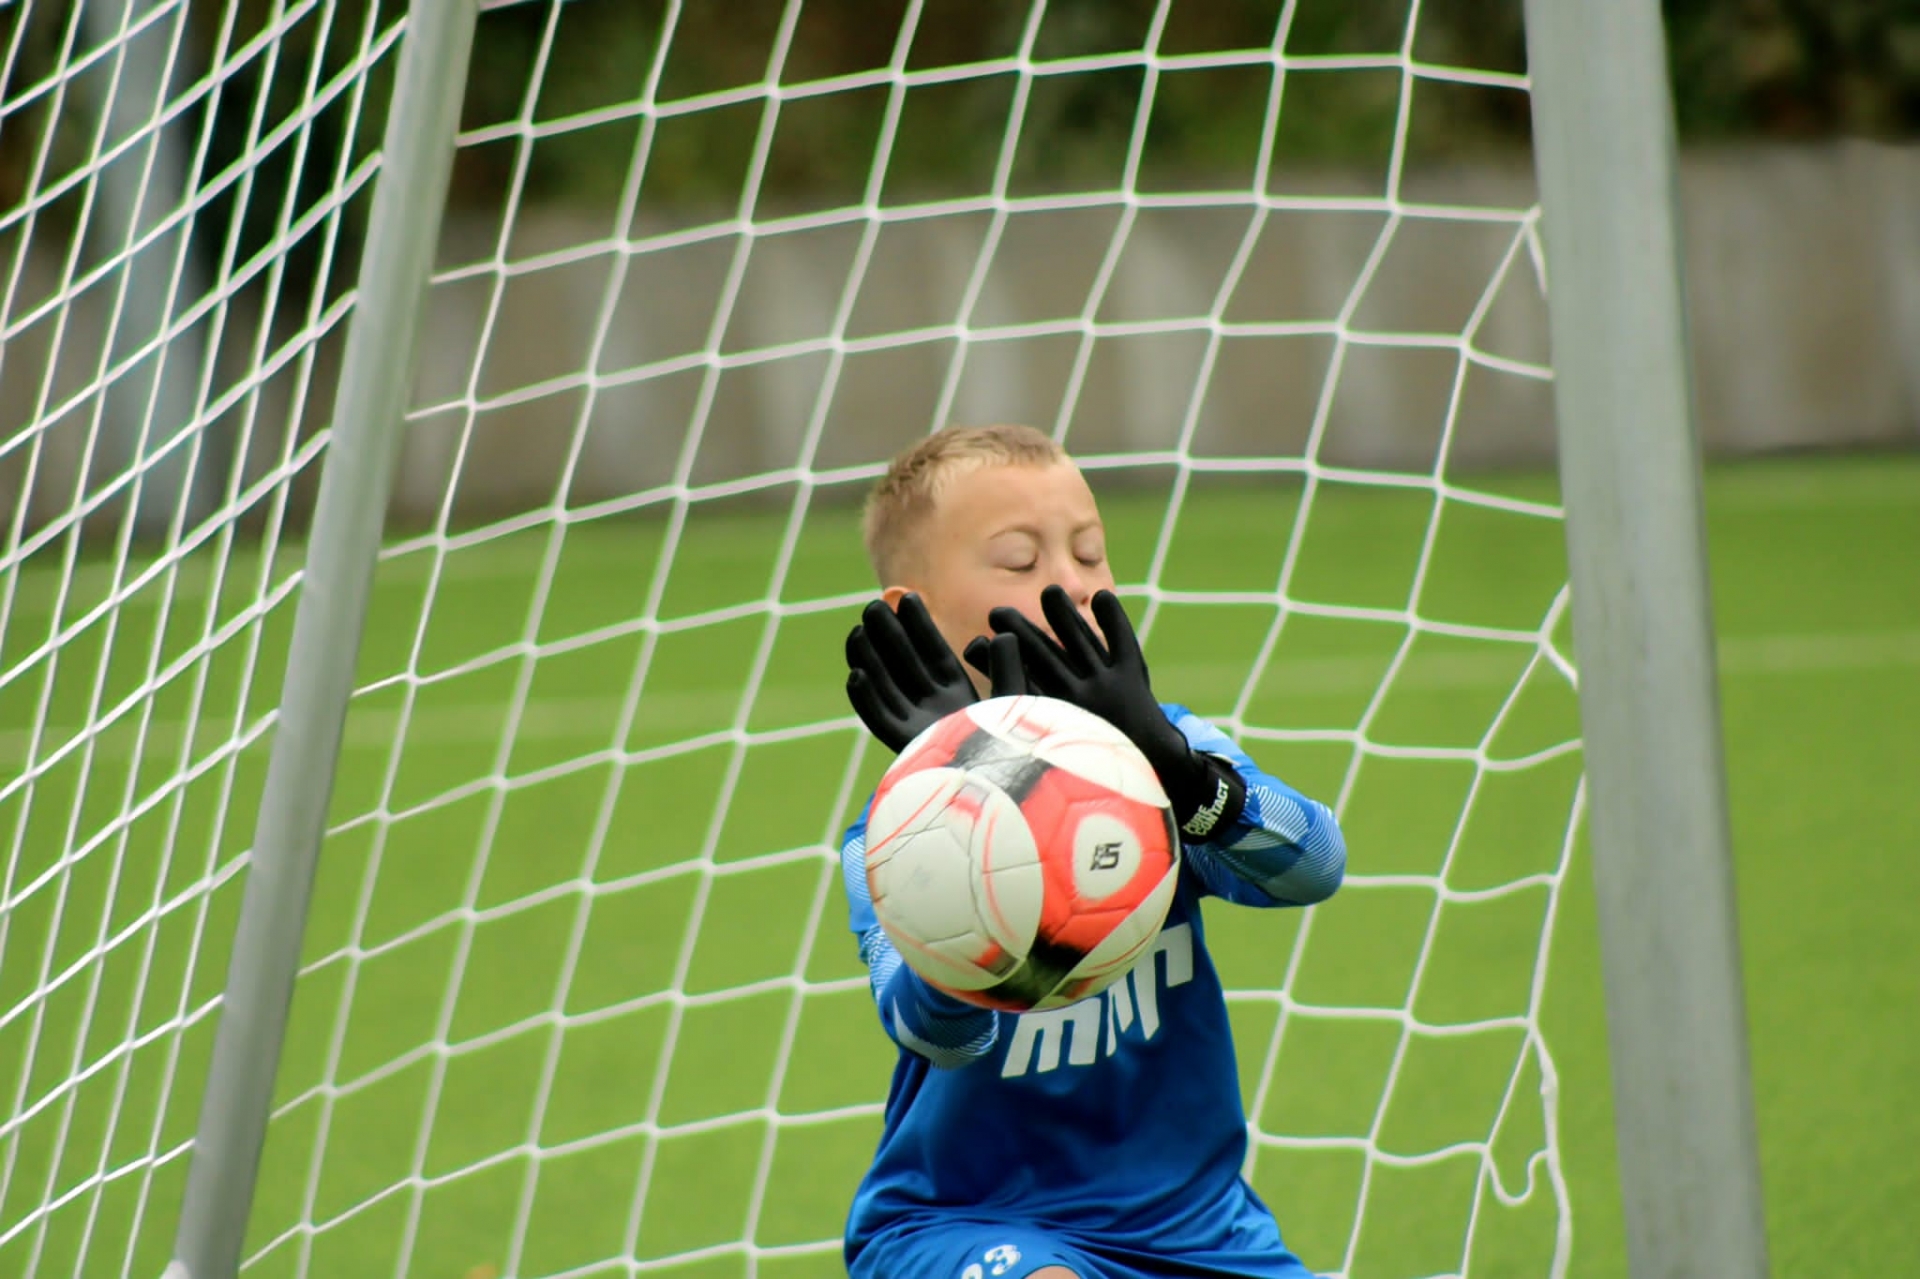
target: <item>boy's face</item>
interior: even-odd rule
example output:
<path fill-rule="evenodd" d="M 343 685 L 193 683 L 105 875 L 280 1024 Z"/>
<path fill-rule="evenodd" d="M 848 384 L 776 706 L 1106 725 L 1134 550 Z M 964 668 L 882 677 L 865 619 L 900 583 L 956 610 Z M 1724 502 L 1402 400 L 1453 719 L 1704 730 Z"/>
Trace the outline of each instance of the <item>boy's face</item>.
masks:
<path fill-rule="evenodd" d="M 1045 629 L 1039 599 L 1046 586 L 1061 585 L 1092 624 L 1089 602 L 1095 592 L 1114 587 L 1098 505 L 1078 468 L 1069 461 L 1045 465 L 991 464 L 973 467 L 949 478 L 935 508 L 922 528 L 916 580 L 888 587 L 883 595 L 894 606 L 909 591 L 918 593 L 948 644 L 959 654 L 975 636 L 991 635 L 987 617 L 994 607 L 1012 606 Z M 984 674 L 966 667 L 982 694 L 987 690 Z"/>

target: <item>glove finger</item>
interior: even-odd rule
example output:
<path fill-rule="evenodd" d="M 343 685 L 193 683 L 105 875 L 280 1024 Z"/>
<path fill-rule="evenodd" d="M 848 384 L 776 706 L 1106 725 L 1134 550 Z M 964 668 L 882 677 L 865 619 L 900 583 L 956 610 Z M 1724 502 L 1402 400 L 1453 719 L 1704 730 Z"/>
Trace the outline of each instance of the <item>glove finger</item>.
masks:
<path fill-rule="evenodd" d="M 1053 654 L 1056 665 L 1065 656 L 1060 646 L 1023 613 L 1009 606 L 1000 606 L 990 610 L 988 617 L 989 627 L 996 634 L 1004 633 L 1015 635 L 1024 645 L 1031 642 L 1037 649 Z"/>
<path fill-rule="evenodd" d="M 932 691 L 932 685 L 894 610 L 880 599 L 868 604 L 863 614 L 863 624 L 880 664 L 907 701 L 916 703 L 926 698 Z"/>
<path fill-rule="evenodd" d="M 1041 598 L 1042 610 L 1070 664 L 1082 675 L 1091 674 L 1108 664 L 1107 652 L 1079 612 L 1064 589 L 1056 585 L 1044 589 Z"/>
<path fill-rule="evenodd" d="M 1093 596 L 1091 608 L 1104 637 L 1111 664 L 1115 666 L 1137 666 L 1144 672 L 1145 664 L 1136 633 L 1122 603 L 1112 591 L 1102 590 Z"/>
<path fill-rule="evenodd" d="M 994 697 L 1021 695 L 1030 692 L 1017 636 L 1002 633 L 987 642 L 987 661 L 985 669 L 990 679 L 990 695 Z"/>
<path fill-rule="evenodd" d="M 1074 700 L 1071 692 L 1075 679 L 1059 646 L 1018 610 L 1003 606 L 990 611 L 989 624 L 996 634 L 1007 634 L 1015 638 L 1031 691 L 1066 700 Z"/>
<path fill-rule="evenodd" d="M 964 651 L 963 657 L 967 664 L 984 675 L 990 675 L 991 671 L 989 660 L 992 641 L 986 636 L 977 636 L 969 642 Z"/>
<path fill-rule="evenodd" d="M 940 687 L 965 686 L 969 683 L 962 667 L 919 596 L 910 592 L 902 600 L 896 613 L 905 633 L 934 685 Z"/>
<path fill-rule="evenodd" d="M 911 738 L 903 735 L 898 721 L 889 713 L 876 693 L 876 685 L 860 670 L 854 670 L 849 673 L 846 685 L 846 693 L 850 704 L 874 738 L 898 755 Z"/>
<path fill-rule="evenodd" d="M 864 626 L 856 625 L 848 635 L 846 643 L 847 664 L 852 674 L 861 676 L 869 697 L 873 698 L 877 707 L 897 719 L 904 718 L 910 709 L 907 701 L 895 684 L 885 665 L 875 651 Z"/>
<path fill-rule="evenodd" d="M 968 644 L 964 654 L 967 663 L 989 679 L 989 697 L 1020 695 L 1032 692 L 1021 657 L 1018 637 L 1008 634 L 999 634 L 990 639 L 984 636 L 977 637 Z"/>

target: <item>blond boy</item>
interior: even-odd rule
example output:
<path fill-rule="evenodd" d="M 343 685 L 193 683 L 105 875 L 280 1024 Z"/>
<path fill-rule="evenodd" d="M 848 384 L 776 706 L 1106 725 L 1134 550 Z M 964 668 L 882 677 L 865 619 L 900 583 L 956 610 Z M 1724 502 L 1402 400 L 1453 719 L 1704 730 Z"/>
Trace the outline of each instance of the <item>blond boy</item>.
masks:
<path fill-rule="evenodd" d="M 1265 773 L 1217 727 L 1155 697 L 1131 625 L 1117 600 L 1098 507 L 1079 470 L 1053 440 L 1025 426 L 943 430 L 897 457 L 868 500 L 866 546 L 883 589 L 847 639 L 848 697 L 873 735 L 896 753 L 923 728 L 985 694 L 1029 691 L 1076 702 L 1125 731 L 1157 769 L 1183 835 L 1182 881 L 1157 942 L 1133 973 L 1081 1007 L 1017 1015 L 976 1008 L 934 989 L 905 966 L 873 916 L 864 874 L 866 814 L 846 834 L 842 862 L 851 918 L 884 1027 L 899 1048 L 879 1150 L 851 1205 L 844 1251 L 854 1279 L 1296 1279 L 1309 1273 L 1283 1244 L 1272 1214 L 1241 1177 L 1247 1132 L 1224 996 L 1204 943 L 1199 901 L 1208 894 L 1259 907 L 1304 906 L 1330 897 L 1344 876 L 1345 846 L 1333 813 Z"/>

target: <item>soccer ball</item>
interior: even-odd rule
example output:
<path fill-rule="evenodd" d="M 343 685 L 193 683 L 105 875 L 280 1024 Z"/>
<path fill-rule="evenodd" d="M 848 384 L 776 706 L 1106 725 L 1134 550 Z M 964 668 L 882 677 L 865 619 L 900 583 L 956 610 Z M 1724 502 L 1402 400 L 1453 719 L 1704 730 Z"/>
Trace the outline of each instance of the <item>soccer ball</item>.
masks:
<path fill-rule="evenodd" d="M 1091 996 L 1122 976 L 1152 943 L 1165 919 L 1177 884 L 1180 846 L 1167 798 L 1151 766 L 1129 739 L 1103 719 L 1064 701 L 1025 695 L 989 699 L 948 715 L 910 742 L 879 783 L 869 814 L 865 869 L 874 912 L 905 962 L 932 985 L 977 1006 L 1016 1012 L 1055 1008 Z"/>

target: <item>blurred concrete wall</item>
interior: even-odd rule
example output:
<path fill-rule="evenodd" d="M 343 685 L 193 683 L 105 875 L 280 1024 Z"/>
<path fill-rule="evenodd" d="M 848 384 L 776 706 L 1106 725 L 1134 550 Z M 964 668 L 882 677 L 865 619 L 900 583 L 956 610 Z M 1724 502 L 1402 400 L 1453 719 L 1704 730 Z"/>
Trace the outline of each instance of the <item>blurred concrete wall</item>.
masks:
<path fill-rule="evenodd" d="M 1518 211 L 1534 201 L 1525 169 L 1492 167 L 1407 176 L 1398 214 L 1341 205 L 1379 189 L 1348 174 L 1289 175 L 1290 190 L 1317 200 L 1269 213 L 1256 230 L 1252 208 L 1142 209 L 1114 252 L 1122 208 L 1083 207 L 1010 216 L 988 256 L 989 215 L 954 215 L 887 223 L 866 244 L 864 222 L 743 238 L 723 223 L 637 226 L 619 242 L 609 214 L 523 209 L 503 247 L 497 222 L 467 213 L 448 224 L 427 318 L 393 515 L 404 523 L 485 518 L 550 504 L 634 503 L 676 481 L 713 486 L 806 465 L 819 472 L 878 462 L 940 421 L 1066 423 L 1069 446 L 1081 454 L 1183 448 L 1198 456 L 1312 455 L 1328 464 L 1429 472 L 1499 465 L 1547 463 L 1553 452 L 1545 309 L 1533 247 L 1516 220 L 1428 216 L 1437 206 Z M 1698 402 L 1707 446 L 1716 453 L 1920 442 L 1920 149 L 1851 144 L 1688 154 L 1682 182 Z M 33 526 L 75 505 L 109 288 L 51 307 L 65 247 L 22 255 L 7 294 L 9 338 L 0 367 L 0 510 Z M 219 418 L 240 434 L 246 479 L 262 492 L 296 468 L 295 509 L 310 497 L 314 468 L 287 461 L 328 417 L 342 339 L 280 332 L 260 346 L 258 299 L 243 291 L 225 312 L 218 385 L 277 350 L 278 369 Z M 47 425 L 31 442 L 18 435 L 36 417 Z M 1093 341 L 1082 317 L 1111 328 Z"/>

